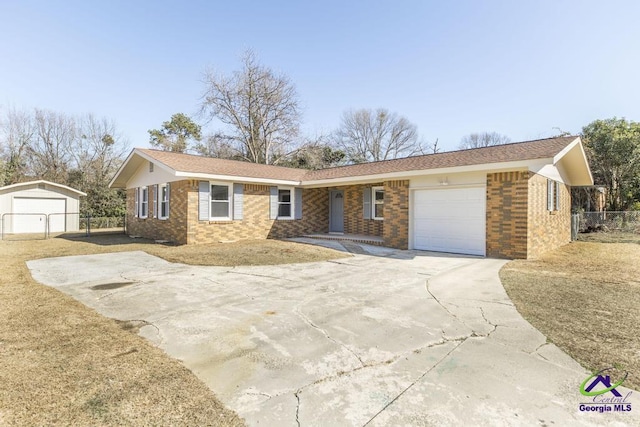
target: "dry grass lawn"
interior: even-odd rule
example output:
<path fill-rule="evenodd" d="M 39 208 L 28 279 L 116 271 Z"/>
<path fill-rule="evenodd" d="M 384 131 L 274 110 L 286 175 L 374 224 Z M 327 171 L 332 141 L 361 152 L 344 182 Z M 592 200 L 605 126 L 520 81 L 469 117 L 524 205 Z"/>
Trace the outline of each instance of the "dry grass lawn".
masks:
<path fill-rule="evenodd" d="M 548 254 L 537 260 L 519 260 L 508 263 L 499 273 L 507 292 L 521 314 L 553 342 L 591 371 L 613 366 L 630 373 L 625 385 L 640 390 L 640 294 L 640 240 L 640 236 L 635 237 L 606 235 L 601 237 L 589 236 L 590 242 L 574 242 Z M 636 243 L 602 243 L 602 241 L 616 242 L 621 240 Z"/>
<path fill-rule="evenodd" d="M 223 406 L 209 389 L 178 361 L 173 359 L 140 337 L 125 330 L 127 326 L 106 318 L 56 290 L 36 283 L 31 277 L 25 264 L 26 260 L 55 256 L 75 255 L 136 250 L 142 250 L 174 262 L 205 265 L 273 264 L 287 262 L 315 261 L 346 256 L 337 252 L 313 246 L 271 240 L 226 244 L 178 247 L 161 245 L 139 239 L 134 240 L 122 235 L 85 238 L 55 238 L 50 240 L 0 241 L 0 405 L 0 425 L 209 425 L 236 426 L 245 424 L 236 414 Z"/>

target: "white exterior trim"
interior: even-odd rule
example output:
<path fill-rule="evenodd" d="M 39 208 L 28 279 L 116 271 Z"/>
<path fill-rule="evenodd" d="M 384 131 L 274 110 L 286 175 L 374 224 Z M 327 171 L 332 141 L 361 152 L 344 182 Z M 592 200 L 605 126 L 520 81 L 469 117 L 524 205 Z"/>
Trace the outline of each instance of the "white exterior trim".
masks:
<path fill-rule="evenodd" d="M 538 159 L 525 161 L 521 161 L 497 163 L 490 163 L 434 169 L 427 169 L 368 175 L 310 181 L 303 181 L 299 184 L 304 188 L 323 187 L 343 183 L 356 184 L 370 182 L 374 182 L 419 176 L 442 174 L 452 174 L 466 172 L 492 171 L 495 172 L 502 170 L 529 169 L 540 163 L 549 163 L 553 159 Z"/>
<path fill-rule="evenodd" d="M 565 156 L 577 162 L 579 156 L 586 160 L 586 156 L 579 137 L 576 138 L 552 158 L 544 158 L 495 163 L 487 163 L 439 168 L 402 171 L 354 176 L 330 178 L 315 180 L 296 180 L 261 178 L 218 174 L 177 171 L 137 149 L 133 150 L 109 184 L 111 187 L 119 177 L 118 187 L 134 188 L 141 185 L 149 185 L 161 182 L 171 182 L 183 179 L 188 179 L 242 183 L 253 183 L 274 186 L 289 186 L 307 188 L 313 188 L 352 184 L 364 184 L 399 179 L 410 179 L 414 177 L 453 174 L 472 172 L 497 172 L 511 170 L 528 170 L 565 183 L 570 176 L 557 169 L 565 162 L 559 163 Z M 153 163 L 160 169 L 153 173 L 149 173 L 146 167 L 141 168 L 145 161 Z M 131 174 L 125 183 L 120 175 L 126 173 Z M 127 169 L 130 165 L 136 170 Z M 164 177 L 156 176 L 164 174 Z"/>
<path fill-rule="evenodd" d="M 219 175 L 202 173 L 180 172 L 175 172 L 174 176 L 187 179 L 208 180 L 213 180 L 240 183 L 258 183 L 268 185 L 280 185 L 299 186 L 301 181 L 277 180 L 268 179 L 226 175 Z"/>
<path fill-rule="evenodd" d="M 142 219 L 146 219 L 150 217 L 149 207 L 150 203 L 150 199 L 149 197 L 150 193 L 149 190 L 149 186 L 142 186 L 137 188 L 138 194 L 138 218 Z M 146 191 L 146 206 L 143 202 L 143 195 Z M 143 216 L 143 206 L 147 207 L 146 208 Z"/>
<path fill-rule="evenodd" d="M 6 186 L 0 187 L 0 191 L 20 189 L 18 188 L 22 187 L 32 185 L 44 184 L 66 190 L 77 194 L 81 196 L 86 196 L 87 194 L 83 192 L 67 186 L 59 184 L 44 180 L 37 180 L 33 181 L 13 184 Z"/>
<path fill-rule="evenodd" d="M 569 144 L 553 157 L 553 163 L 554 165 L 563 157 L 577 145 L 580 144 L 581 140 L 578 136 L 576 139 Z"/>
<path fill-rule="evenodd" d="M 380 204 L 380 203 L 376 203 L 376 191 L 382 191 L 384 196 L 384 186 L 373 186 L 375 187 L 371 187 L 371 219 L 373 220 L 380 221 L 384 220 L 384 217 L 378 217 L 375 215 L 376 209 L 375 210 L 376 204 Z M 383 210 L 384 208 L 384 199 L 383 197 L 383 201 L 381 204 L 383 205 Z"/>
<path fill-rule="evenodd" d="M 157 188 L 156 201 L 155 205 L 157 206 L 157 213 L 156 218 L 159 220 L 166 220 L 169 218 L 170 206 L 170 200 L 168 197 L 166 202 L 167 204 L 167 215 L 165 216 L 162 215 L 162 205 L 163 201 L 162 198 L 163 188 L 167 189 L 170 183 L 161 183 L 157 184 Z M 170 197 L 170 194 L 167 195 Z"/>
<path fill-rule="evenodd" d="M 279 212 L 279 208 L 281 203 L 279 199 L 279 190 L 288 190 L 290 193 L 290 216 L 283 216 L 277 215 L 275 220 L 291 220 L 295 219 L 295 204 L 296 204 L 294 187 L 288 186 L 278 186 L 278 214 Z"/>
<path fill-rule="evenodd" d="M 455 185 L 437 186 L 429 186 L 409 187 L 409 206 L 408 231 L 408 248 L 411 250 L 415 249 L 414 234 L 415 236 L 415 195 L 416 191 L 424 190 L 435 191 L 444 191 L 452 189 L 467 188 L 483 188 L 486 195 L 486 182 L 481 183 L 468 183 Z M 485 194 L 485 253 L 481 256 L 486 256 L 486 221 L 487 199 Z"/>
<path fill-rule="evenodd" d="M 223 182 L 209 181 L 209 221 L 232 221 L 233 217 L 233 182 Z M 216 217 L 212 216 L 213 195 L 211 189 L 212 185 L 213 186 L 227 187 L 227 192 L 228 214 L 226 217 Z M 222 203 L 222 200 L 218 201 Z"/>

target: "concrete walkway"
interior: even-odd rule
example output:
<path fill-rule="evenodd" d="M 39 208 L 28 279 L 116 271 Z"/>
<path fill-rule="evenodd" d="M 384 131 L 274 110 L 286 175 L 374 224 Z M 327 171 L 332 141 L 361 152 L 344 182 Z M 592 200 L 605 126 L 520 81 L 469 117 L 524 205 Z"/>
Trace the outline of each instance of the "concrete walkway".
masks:
<path fill-rule="evenodd" d="M 293 426 L 332 425 L 338 426 L 437 425 L 634 425 L 638 418 L 632 414 L 579 412 L 579 402 L 589 401 L 577 391 L 588 373 L 519 316 L 500 283 L 497 273 L 505 261 L 356 245 L 353 257 L 329 262 L 261 267 L 199 267 L 173 264 L 141 252 L 120 253 L 44 259 L 27 263 L 35 279 L 69 294 L 108 317 L 133 321 L 142 326 L 139 333 L 181 361 L 209 386 L 223 402 L 253 425 Z M 329 241 L 322 244 L 345 250 L 341 243 Z"/>

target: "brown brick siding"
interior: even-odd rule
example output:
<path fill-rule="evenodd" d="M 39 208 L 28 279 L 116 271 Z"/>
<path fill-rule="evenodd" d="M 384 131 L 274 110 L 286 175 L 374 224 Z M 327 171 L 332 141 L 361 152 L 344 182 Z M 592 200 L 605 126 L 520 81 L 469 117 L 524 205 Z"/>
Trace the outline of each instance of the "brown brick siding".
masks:
<path fill-rule="evenodd" d="M 498 258 L 527 258 L 528 188 L 529 171 L 514 171 L 512 172 L 488 173 L 487 178 L 486 192 L 487 196 L 486 211 L 486 256 Z"/>
<path fill-rule="evenodd" d="M 409 181 L 388 181 L 383 183 L 311 189 L 303 189 L 303 215 L 301 220 L 273 220 L 269 218 L 269 186 L 249 184 L 244 184 L 243 201 L 243 220 L 227 221 L 198 221 L 198 180 L 185 180 L 171 183 L 170 215 L 166 221 L 155 218 L 156 202 L 155 186 L 149 186 L 149 216 L 145 219 L 134 218 L 134 189 L 127 190 L 127 233 L 153 239 L 169 240 L 180 244 L 203 243 L 248 239 L 293 237 L 311 233 L 327 233 L 329 225 L 329 190 L 344 190 L 345 233 L 384 237 L 385 246 L 403 249 L 408 248 Z M 547 178 L 525 171 L 513 171 L 487 174 L 486 245 L 486 256 L 501 258 L 535 258 L 570 241 L 570 188 L 565 185 L 561 185 L 561 210 L 554 212 L 547 211 Z M 384 220 L 365 220 L 363 213 L 363 191 L 369 191 L 374 186 L 383 186 L 385 190 Z"/>
<path fill-rule="evenodd" d="M 384 185 L 382 183 L 372 184 L 331 187 L 327 191 L 338 190 L 342 190 L 344 194 L 344 233 L 349 234 L 353 234 L 382 237 L 384 221 L 369 219 L 364 219 L 363 200 L 365 190 L 370 192 L 372 187 Z"/>
<path fill-rule="evenodd" d="M 527 258 L 537 258 L 545 252 L 559 247 L 571 241 L 571 204 L 570 187 L 560 184 L 560 210 L 551 212 L 547 208 L 547 178 L 536 174 L 532 174 L 529 180 L 528 193 L 528 245 Z"/>
<path fill-rule="evenodd" d="M 303 214 L 301 220 L 270 220 L 269 215 L 269 185 L 244 184 L 243 201 L 243 219 L 232 221 L 198 221 L 198 180 L 184 180 L 171 183 L 170 214 L 168 220 L 155 219 L 156 201 L 155 186 L 149 186 L 149 216 L 145 219 L 134 218 L 134 189 L 127 190 L 127 234 L 150 238 L 168 240 L 181 244 L 202 243 L 248 239 L 293 237 L 311 233 L 327 233 L 329 226 L 329 190 L 344 190 L 344 233 L 383 237 L 385 246 L 403 249 L 408 248 L 409 181 L 405 180 L 363 185 L 341 186 L 303 190 Z M 554 212 L 547 211 L 547 178 L 527 171 L 512 171 L 487 174 L 486 237 L 486 253 L 487 257 L 510 258 L 535 258 L 570 241 L 570 187 L 561 185 L 561 210 Z M 385 190 L 384 220 L 363 219 L 363 191 L 371 191 L 372 186 L 383 186 Z"/>
<path fill-rule="evenodd" d="M 149 186 L 149 219 L 134 218 L 134 189 L 127 190 L 128 233 L 148 238 L 168 240 L 181 244 L 205 243 L 249 239 L 293 237 L 313 233 L 327 233 L 329 226 L 329 191 L 340 190 L 344 191 L 344 233 L 384 237 L 386 246 L 404 249 L 408 247 L 408 181 L 391 181 L 382 183 L 310 189 L 303 189 L 303 211 L 301 220 L 273 220 L 269 218 L 269 186 L 250 184 L 245 184 L 243 194 L 243 219 L 228 221 L 198 221 L 198 180 L 184 180 L 171 183 L 170 215 L 168 220 L 159 220 L 153 217 L 155 202 L 154 186 Z M 382 220 L 364 219 L 363 208 L 363 191 L 371 191 L 372 186 L 383 186 L 385 190 L 384 216 L 393 220 Z"/>
<path fill-rule="evenodd" d="M 207 243 L 223 241 L 233 241 L 247 239 L 278 238 L 294 237 L 310 233 L 328 231 L 328 193 L 326 188 L 316 189 L 303 189 L 303 202 L 302 220 L 276 220 L 270 219 L 270 187 L 265 185 L 245 184 L 243 194 L 243 219 L 230 221 L 198 221 L 198 192 L 197 181 L 187 194 L 189 198 L 187 243 Z"/>
<path fill-rule="evenodd" d="M 401 249 L 408 249 L 409 226 L 408 222 L 409 216 L 409 180 L 384 181 L 384 225 L 383 229 L 384 245 L 390 247 Z"/>
<path fill-rule="evenodd" d="M 170 208 L 170 215 L 168 220 L 159 220 L 152 217 L 154 210 L 153 201 L 155 197 L 154 186 L 149 186 L 150 203 L 149 208 L 150 216 L 146 219 L 135 218 L 133 213 L 135 202 L 134 189 L 127 190 L 127 214 L 128 234 L 154 239 L 170 240 L 179 244 L 206 243 L 247 239 L 294 237 L 309 233 L 319 232 L 323 233 L 328 231 L 328 192 L 326 188 L 303 190 L 303 205 L 302 220 L 273 220 L 269 218 L 269 186 L 249 184 L 244 184 L 243 205 L 243 219 L 230 221 L 198 221 L 198 180 L 185 180 L 171 183 Z"/>
<path fill-rule="evenodd" d="M 569 187 L 563 184 L 560 186 L 561 192 L 560 210 L 552 212 L 547 210 L 547 178 L 529 171 L 511 172 L 487 174 L 487 257 L 525 259 L 537 258 L 545 252 L 555 249 L 570 241 L 571 203 Z"/>
<path fill-rule="evenodd" d="M 127 212 L 127 234 L 153 239 L 169 240 L 181 244 L 187 243 L 186 238 L 186 226 L 187 222 L 186 213 L 186 199 L 185 195 L 188 189 L 189 180 L 170 183 L 170 193 L 169 218 L 162 220 L 155 218 L 156 202 L 155 184 L 148 187 L 149 194 L 148 217 L 147 219 L 136 218 L 134 213 L 135 201 L 135 189 L 128 189 L 126 198 Z"/>

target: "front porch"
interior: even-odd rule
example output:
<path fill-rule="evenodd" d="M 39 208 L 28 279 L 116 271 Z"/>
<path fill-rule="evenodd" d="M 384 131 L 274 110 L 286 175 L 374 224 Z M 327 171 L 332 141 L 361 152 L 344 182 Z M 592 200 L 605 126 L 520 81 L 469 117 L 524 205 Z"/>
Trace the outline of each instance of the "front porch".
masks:
<path fill-rule="evenodd" d="M 312 234 L 306 234 L 302 236 L 306 238 L 328 240 L 341 241 L 345 241 L 357 243 L 360 243 L 378 246 L 384 246 L 384 241 L 383 237 L 369 235 L 357 234 L 329 233 L 314 233 Z"/>

